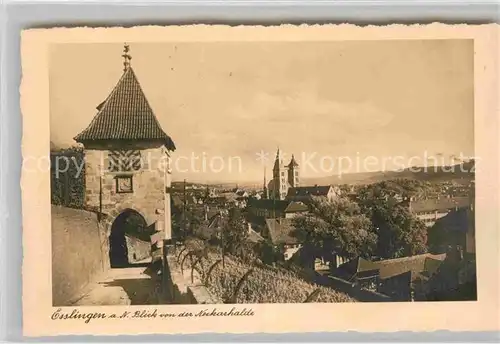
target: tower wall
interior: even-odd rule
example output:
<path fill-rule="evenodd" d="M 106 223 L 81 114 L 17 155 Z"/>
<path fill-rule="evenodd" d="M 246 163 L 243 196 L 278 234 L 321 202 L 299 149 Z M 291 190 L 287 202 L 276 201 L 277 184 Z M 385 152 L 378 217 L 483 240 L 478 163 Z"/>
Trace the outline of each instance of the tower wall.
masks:
<path fill-rule="evenodd" d="M 298 166 L 294 166 L 296 167 L 289 167 L 288 172 L 288 181 L 291 187 L 296 187 L 300 186 L 300 178 Z"/>
<path fill-rule="evenodd" d="M 140 213 L 146 221 L 148 226 L 155 226 L 164 231 L 167 239 L 171 239 L 170 206 L 170 195 L 165 191 L 171 186 L 171 175 L 168 166 L 169 157 L 168 152 L 161 144 L 143 144 L 139 146 L 128 146 L 103 144 L 86 147 L 85 152 L 86 184 L 86 195 L 85 199 L 87 207 L 99 210 L 113 218 L 125 209 L 133 209 Z M 113 172 L 109 170 L 110 158 L 110 152 L 119 150 L 125 151 L 134 149 L 140 151 L 141 159 L 141 166 L 139 170 L 131 172 Z M 132 176 L 132 192 L 120 192 L 117 188 L 117 180 L 118 176 Z"/>
<path fill-rule="evenodd" d="M 285 199 L 286 195 L 288 191 L 288 170 L 285 166 L 280 166 L 280 168 L 273 171 L 274 191 L 273 189 L 274 199 L 282 200 Z"/>

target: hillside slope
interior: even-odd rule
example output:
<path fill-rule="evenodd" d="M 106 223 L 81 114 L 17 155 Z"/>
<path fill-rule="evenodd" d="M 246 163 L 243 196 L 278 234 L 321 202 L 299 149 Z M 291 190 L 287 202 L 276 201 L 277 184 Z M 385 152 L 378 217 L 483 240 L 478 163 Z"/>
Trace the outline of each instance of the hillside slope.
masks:
<path fill-rule="evenodd" d="M 467 182 L 474 179 L 475 175 L 475 164 L 473 160 L 462 164 L 438 167 L 433 166 L 425 168 L 416 168 L 418 167 L 409 168 L 399 171 L 383 171 L 345 174 L 340 176 L 336 175 L 332 176 L 316 178 L 303 178 L 303 184 L 306 185 L 350 184 L 368 184 L 388 180 L 399 178 L 410 179 L 433 182 L 453 181 L 460 182 Z"/>

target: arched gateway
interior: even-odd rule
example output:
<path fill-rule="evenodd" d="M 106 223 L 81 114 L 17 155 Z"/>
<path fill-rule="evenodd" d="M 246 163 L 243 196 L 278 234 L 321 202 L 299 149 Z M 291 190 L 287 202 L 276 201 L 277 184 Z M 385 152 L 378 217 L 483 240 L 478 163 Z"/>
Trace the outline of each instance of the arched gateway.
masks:
<path fill-rule="evenodd" d="M 111 224 L 109 238 L 109 258 L 111 267 L 126 267 L 150 255 L 150 245 L 143 245 L 148 243 L 151 232 L 155 228 L 148 228 L 145 218 L 139 213 L 132 209 L 126 209 L 117 216 Z M 130 251 L 129 246 L 133 247 Z"/>
<path fill-rule="evenodd" d="M 124 216 L 132 214 L 140 214 L 150 235 L 155 231 L 164 231 L 166 241 L 171 238 L 170 197 L 167 191 L 171 184 L 170 154 L 176 149 L 173 141 L 162 129 L 145 96 L 130 62 L 129 47 L 125 44 L 124 55 L 124 71 L 117 84 L 105 100 L 97 108 L 98 112 L 88 127 L 75 137 L 76 141 L 84 145 L 85 158 L 86 206 L 99 210 L 104 216 L 104 223 L 109 234 L 111 263 L 117 265 L 126 264 L 127 247 L 124 243 L 123 235 L 125 228 Z"/>

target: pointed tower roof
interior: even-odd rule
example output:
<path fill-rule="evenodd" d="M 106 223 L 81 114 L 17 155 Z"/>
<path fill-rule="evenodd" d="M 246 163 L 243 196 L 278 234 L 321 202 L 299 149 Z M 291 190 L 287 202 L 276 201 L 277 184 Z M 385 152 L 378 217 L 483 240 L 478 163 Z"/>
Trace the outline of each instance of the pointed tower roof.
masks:
<path fill-rule="evenodd" d="M 299 166 L 295 159 L 293 153 L 292 156 L 290 163 L 289 162 L 288 167 L 297 167 Z"/>
<path fill-rule="evenodd" d="M 154 140 L 163 141 L 166 147 L 171 151 L 175 150 L 175 145 L 171 138 L 163 131 L 147 100 L 134 71 L 131 66 L 128 58 L 128 64 L 125 64 L 124 73 L 106 100 L 97 107 L 98 112 L 88 127 L 74 138 L 78 142 L 98 141 L 109 140 Z"/>
<path fill-rule="evenodd" d="M 282 159 L 279 147 L 278 147 L 277 151 L 274 165 L 273 170 L 280 169 L 282 167 L 283 163 L 283 159 Z"/>

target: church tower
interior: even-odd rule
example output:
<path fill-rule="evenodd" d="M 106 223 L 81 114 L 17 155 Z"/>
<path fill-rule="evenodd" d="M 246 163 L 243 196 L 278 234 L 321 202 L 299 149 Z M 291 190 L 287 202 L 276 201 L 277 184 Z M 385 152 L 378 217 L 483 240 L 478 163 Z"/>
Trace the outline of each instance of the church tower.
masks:
<path fill-rule="evenodd" d="M 279 148 L 278 148 L 276 156 L 275 163 L 273 169 L 273 193 L 272 198 L 278 200 L 284 200 L 287 194 L 289 185 L 288 180 L 288 168 L 284 164 Z"/>
<path fill-rule="evenodd" d="M 288 167 L 288 181 L 291 187 L 299 187 L 300 185 L 299 166 L 294 157 L 294 155 L 293 154 L 290 162 L 287 167 Z"/>
<path fill-rule="evenodd" d="M 266 179 L 266 170 L 264 167 L 264 175 L 263 188 L 263 192 L 262 199 L 267 199 L 269 198 L 269 194 Z"/>

